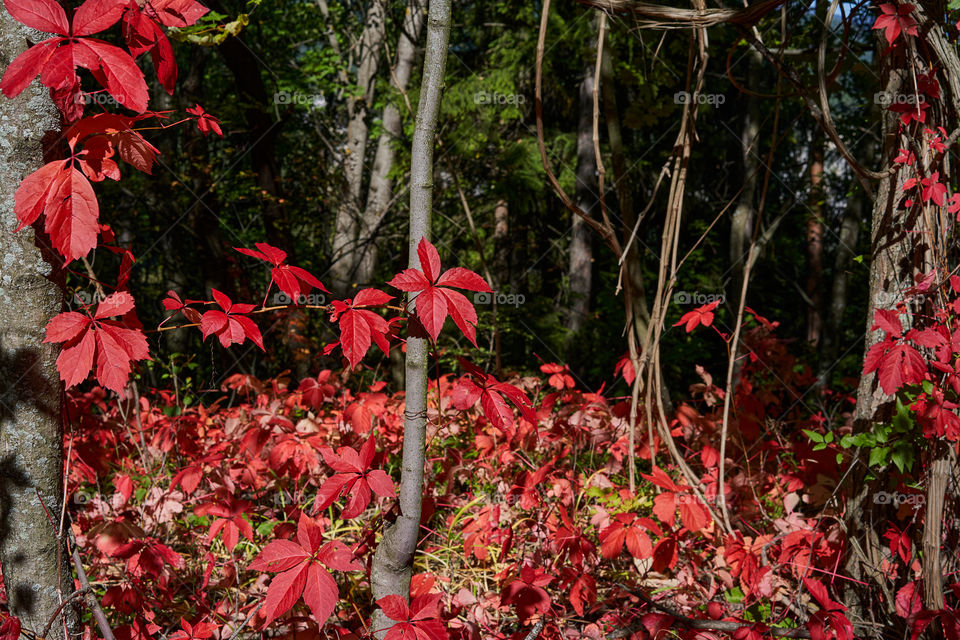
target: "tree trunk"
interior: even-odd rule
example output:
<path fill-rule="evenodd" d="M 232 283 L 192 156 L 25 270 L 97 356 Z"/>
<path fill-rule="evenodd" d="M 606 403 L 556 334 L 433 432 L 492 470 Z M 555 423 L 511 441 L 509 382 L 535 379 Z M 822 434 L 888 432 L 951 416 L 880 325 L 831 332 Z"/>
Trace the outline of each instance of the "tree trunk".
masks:
<path fill-rule="evenodd" d="M 875 310 L 893 310 L 904 297 L 904 291 L 914 283 L 914 275 L 931 271 L 935 259 L 946 258 L 946 247 L 940 245 L 940 237 L 927 216 L 913 207 L 899 207 L 904 179 L 917 176 L 916 168 L 896 165 L 893 160 L 900 150 L 912 148 L 908 133 L 903 132 L 896 113 L 883 110 L 884 131 L 881 159 L 883 166 L 899 166 L 899 170 L 880 181 L 872 216 L 872 240 L 865 350 L 883 338 L 883 331 L 873 330 Z M 940 99 L 927 99 L 926 127 L 956 122 L 960 111 L 960 57 L 939 23 L 942 10 L 935 1 L 922 1 L 914 5 L 914 15 L 924 36 L 923 46 L 893 55 L 881 55 L 879 69 L 884 88 L 890 96 L 914 94 L 914 79 L 910 66 L 920 69 L 936 69 L 940 87 Z M 865 465 L 857 465 L 855 472 L 850 474 L 847 516 L 848 537 L 861 552 L 849 555 L 847 573 L 856 580 L 872 579 L 885 596 L 885 611 L 873 610 L 878 619 L 892 614 L 893 596 L 883 577 L 873 569 L 881 556 L 878 528 L 885 525 L 883 516 L 870 498 L 877 487 L 863 481 Z M 933 441 L 924 455 L 928 491 L 923 540 L 925 554 L 923 568 L 924 606 L 929 609 L 942 608 L 943 577 L 935 547 L 941 546 L 943 492 L 947 486 L 942 477 L 949 474 L 948 448 Z M 854 432 L 870 431 L 874 422 L 889 422 L 895 401 L 878 387 L 876 373 L 861 376 L 854 419 Z M 868 616 L 872 598 L 865 594 L 861 602 L 852 602 L 854 615 Z M 942 183 L 949 184 L 954 180 L 947 163 L 940 167 Z M 913 314 L 900 315 L 906 330 L 911 329 Z M 913 305 L 915 312 L 926 313 L 930 309 L 920 309 Z M 887 44 L 881 38 L 879 46 L 886 49 Z M 927 158 L 917 158 L 917 163 L 926 163 Z"/>
<path fill-rule="evenodd" d="M 819 345 L 822 331 L 822 297 L 821 293 L 823 274 L 823 205 L 825 192 L 823 182 L 824 156 L 824 134 L 817 129 L 812 136 L 808 171 L 810 188 L 806 234 L 807 246 L 807 267 L 808 277 L 806 286 L 807 304 L 807 341 L 814 349 Z"/>
<path fill-rule="evenodd" d="M 350 268 L 351 280 L 363 285 L 370 283 L 377 261 L 376 237 L 380 226 L 389 208 L 393 193 L 393 181 L 390 176 L 394 163 L 397 142 L 403 139 L 401 111 L 397 105 L 391 102 L 384 109 L 382 120 L 383 132 L 380 136 L 371 173 L 366 206 L 361 221 L 357 247 L 345 260 Z M 416 51 L 426 12 L 426 0 L 411 0 L 397 47 L 397 59 L 391 73 L 391 84 L 399 94 L 405 93 L 412 71 Z"/>
<path fill-rule="evenodd" d="M 404 431 L 399 496 L 400 516 L 385 532 L 373 558 L 371 573 L 373 597 L 378 600 L 388 595 L 398 595 L 408 599 L 413 561 L 420 529 L 421 506 L 424 482 L 429 340 L 423 327 L 411 316 L 408 322 L 406 350 Z M 420 269 L 420 263 L 416 249 L 421 239 L 430 237 L 433 190 L 433 153 L 445 71 L 450 29 L 451 0 L 430 0 L 426 50 L 420 96 L 411 151 L 409 230 L 409 268 Z M 393 623 L 379 608 L 374 613 L 372 622 L 374 633 L 382 640 Z"/>
<path fill-rule="evenodd" d="M 0 257 L 3 267 L 0 282 L 0 379 L 4 384 L 0 401 L 0 562 L 12 614 L 20 618 L 24 627 L 39 633 L 62 600 L 73 591 L 73 583 L 58 532 L 47 518 L 59 516 L 63 499 L 63 436 L 61 426 L 61 386 L 56 366 L 57 346 L 43 343 L 45 326 L 62 308 L 62 272 L 45 262 L 40 245 L 50 245 L 45 235 L 36 241 L 32 228 L 15 234 L 14 193 L 24 178 L 43 164 L 44 134 L 59 129 L 59 117 L 46 89 L 35 83 L 16 99 L 0 98 L 0 207 L 3 223 L 0 233 Z M 0 7 L 0 66 L 5 67 L 26 48 L 27 41 L 38 42 L 45 36 L 12 20 Z M 49 639 L 64 639 L 64 624 L 54 624 Z"/>
<path fill-rule="evenodd" d="M 344 163 L 344 189 L 341 203 L 337 211 L 333 243 L 333 263 L 331 267 L 331 282 L 334 293 L 342 294 L 348 291 L 354 282 L 353 275 L 352 255 L 357 249 L 357 240 L 360 227 L 361 195 L 363 180 L 364 161 L 368 139 L 367 115 L 374 98 L 376 76 L 378 71 L 385 36 L 384 25 L 384 8 L 382 0 L 374 0 L 369 8 L 359 47 L 356 83 L 361 92 L 360 98 L 350 98 L 348 102 L 348 114 L 349 118 Z"/>
<path fill-rule="evenodd" d="M 836 363 L 840 350 L 839 340 L 842 330 L 843 320 L 847 305 L 847 289 L 849 281 L 848 271 L 858 240 L 860 222 L 862 218 L 865 194 L 860 191 L 847 200 L 848 204 L 841 223 L 838 244 L 834 258 L 832 287 L 824 331 L 822 336 L 818 384 L 820 388 L 828 388 L 830 372 Z"/>
<path fill-rule="evenodd" d="M 592 274 L 592 233 L 582 217 L 573 214 L 568 269 L 569 297 L 566 327 L 568 345 L 573 343 L 588 317 L 590 301 Z M 596 208 L 598 187 L 596 178 L 597 164 L 593 143 L 593 110 L 594 70 L 592 64 L 586 64 L 579 89 L 579 116 L 577 134 L 577 163 L 575 197 L 578 206 L 591 216 Z"/>
<path fill-rule="evenodd" d="M 501 199 L 496 204 L 494 211 L 494 228 L 493 235 L 494 255 L 491 266 L 494 282 L 489 284 L 498 291 L 507 285 L 510 281 L 510 254 L 509 231 L 509 206 L 506 200 Z"/>

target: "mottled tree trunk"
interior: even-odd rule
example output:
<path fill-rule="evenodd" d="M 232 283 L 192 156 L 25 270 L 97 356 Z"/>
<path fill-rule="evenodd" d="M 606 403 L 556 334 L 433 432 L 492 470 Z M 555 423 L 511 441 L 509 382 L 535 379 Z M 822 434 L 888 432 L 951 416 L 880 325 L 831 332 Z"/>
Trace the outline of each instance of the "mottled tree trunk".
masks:
<path fill-rule="evenodd" d="M 933 256 L 946 257 L 947 246 L 939 246 L 940 237 L 926 215 L 916 207 L 899 207 L 903 181 L 914 173 L 904 166 L 880 181 L 873 208 L 871 256 L 865 350 L 883 338 L 882 330 L 873 330 L 875 310 L 893 310 L 905 297 L 904 291 L 914 283 L 914 275 L 933 269 Z M 924 46 L 907 52 L 916 59 L 904 61 L 891 55 L 881 55 L 879 68 L 884 88 L 890 96 L 914 94 L 914 80 L 909 67 L 912 62 L 920 69 L 937 68 L 941 90 L 939 100 L 928 99 L 927 123 L 955 123 L 960 113 L 960 58 L 940 23 L 941 8 L 937 2 L 918 2 L 914 13 L 924 37 Z M 872 499 L 875 492 L 884 488 L 864 481 L 865 465 L 857 465 L 849 480 L 850 493 L 846 521 L 852 548 L 859 552 L 850 554 L 847 564 L 848 575 L 859 580 L 870 580 L 883 595 L 884 610 L 879 610 L 870 594 L 859 594 L 864 599 L 851 603 L 854 615 L 867 616 L 871 606 L 876 618 L 892 615 L 894 594 L 876 568 L 885 553 L 879 535 L 886 526 L 882 505 L 875 505 Z M 933 441 L 926 451 L 921 452 L 927 474 L 927 489 L 923 539 L 924 553 L 922 580 L 924 584 L 924 606 L 929 609 L 942 608 L 944 572 L 940 560 L 945 481 L 954 463 L 948 457 L 949 448 Z M 854 432 L 870 431 L 874 423 L 891 421 L 895 401 L 878 387 L 876 373 L 862 375 L 858 389 Z M 899 125 L 897 114 L 884 109 L 883 145 L 880 159 L 883 166 L 896 166 L 893 160 L 902 148 L 911 148 L 909 136 Z M 900 316 L 906 329 L 910 329 L 912 313 Z M 942 172 L 941 181 L 949 184 L 953 176 Z M 913 312 L 930 312 L 911 303 Z"/>
<path fill-rule="evenodd" d="M 59 116 L 46 90 L 36 82 L 14 101 L 0 96 L 0 265 L 0 379 L 3 385 L 0 400 L 0 562 L 12 613 L 29 629 L 39 633 L 63 598 L 73 591 L 73 584 L 56 528 L 63 498 L 63 457 L 61 421 L 61 386 L 56 368 L 57 346 L 43 343 L 46 323 L 62 309 L 61 273 L 46 262 L 30 228 L 14 234 L 16 219 L 13 211 L 15 190 L 23 179 L 43 164 L 43 138 L 47 131 L 59 129 Z M 44 36 L 15 22 L 0 7 L 0 68 L 4 68 L 25 49 L 28 41 L 37 42 Z M 64 638 L 64 626 L 58 623 L 52 627 L 50 639 Z M 53 526 L 48 519 L 48 514 L 56 520 Z"/>
<path fill-rule="evenodd" d="M 569 296 L 566 327 L 568 331 L 568 343 L 575 339 L 588 317 L 591 291 L 593 251 L 591 230 L 580 216 L 573 214 L 568 266 Z M 593 143 L 593 112 L 594 70 L 592 64 L 586 64 L 579 89 L 579 116 L 577 132 L 577 163 L 575 197 L 579 208 L 591 215 L 597 207 L 597 163 Z"/>
<path fill-rule="evenodd" d="M 400 517 L 386 529 L 374 555 L 371 570 L 372 593 L 375 601 L 392 594 L 408 598 L 413 561 L 420 530 L 421 505 L 424 486 L 429 339 L 419 322 L 412 318 L 408 324 L 406 351 L 404 429 L 399 496 Z M 450 32 L 451 0 L 430 0 L 427 33 L 426 54 L 411 151 L 409 230 L 409 268 L 421 268 L 416 248 L 423 237 L 429 240 L 433 197 L 433 158 L 435 135 L 441 100 Z M 379 608 L 372 617 L 373 632 L 382 640 L 393 623 Z"/>
<path fill-rule="evenodd" d="M 369 129 L 367 121 L 368 112 L 374 98 L 376 77 L 379 67 L 385 35 L 384 26 L 384 8 L 382 0 L 373 0 L 369 6 L 365 26 L 360 39 L 356 77 L 356 84 L 362 95 L 348 101 L 348 122 L 344 155 L 344 187 L 342 199 L 337 211 L 333 243 L 333 263 L 331 267 L 331 284 L 334 292 L 340 294 L 349 290 L 354 282 L 352 254 L 356 251 L 361 217 L 361 198 L 365 158 Z"/>
<path fill-rule="evenodd" d="M 345 259 L 352 275 L 351 280 L 363 286 L 370 283 L 377 261 L 377 249 L 376 238 L 381 224 L 390 206 L 393 195 L 393 181 L 389 175 L 393 169 L 397 144 L 403 137 L 401 110 L 398 105 L 392 102 L 384 108 L 382 119 L 383 133 L 380 135 L 369 182 L 367 201 L 361 220 L 355 252 Z M 391 84 L 398 93 L 406 92 L 413 67 L 417 42 L 420 36 L 426 12 L 426 0 L 411 0 L 399 39 L 396 52 L 397 60 L 391 72 Z"/>

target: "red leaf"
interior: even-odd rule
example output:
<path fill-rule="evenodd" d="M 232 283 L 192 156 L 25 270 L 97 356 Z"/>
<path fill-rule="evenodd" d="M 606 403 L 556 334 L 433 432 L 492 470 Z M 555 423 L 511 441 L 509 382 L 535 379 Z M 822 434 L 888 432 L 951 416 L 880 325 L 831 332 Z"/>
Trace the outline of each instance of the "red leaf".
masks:
<path fill-rule="evenodd" d="M 899 338 L 902 334 L 902 324 L 898 313 L 894 311 L 882 309 L 876 309 L 874 316 L 874 324 L 871 328 L 871 330 L 881 329 L 887 333 L 888 337 Z"/>
<path fill-rule="evenodd" d="M 322 533 L 323 533 L 322 527 L 312 518 L 302 511 L 298 520 L 297 535 L 297 541 L 304 551 L 310 554 L 315 554 L 320 547 L 323 541 Z"/>
<path fill-rule="evenodd" d="M 387 284 L 403 291 L 410 292 L 419 291 L 429 286 L 430 283 L 421 272 L 415 269 L 406 269 L 398 274 L 390 281 Z"/>
<path fill-rule="evenodd" d="M 19 55 L 7 68 L 0 83 L 0 88 L 6 97 L 13 98 L 20 94 L 33 80 L 39 73 L 57 48 L 59 41 L 54 39 L 41 42 Z"/>
<path fill-rule="evenodd" d="M 686 494 L 679 496 L 679 503 L 680 517 L 683 524 L 689 531 L 696 532 L 704 528 L 710 523 L 711 519 L 709 512 L 703 504 L 693 495 Z"/>
<path fill-rule="evenodd" d="M 26 178 L 17 189 L 14 209 L 20 223 L 17 230 L 34 223 L 41 213 L 46 215 L 44 227 L 58 252 L 69 261 L 85 256 L 97 245 L 99 208 L 91 184 L 81 172 L 61 160 L 46 165 Z"/>
<path fill-rule="evenodd" d="M 69 23 L 65 12 L 61 5 L 53 0 L 4 0 L 5 7 L 10 15 L 18 21 L 30 27 L 48 33 L 54 33 L 60 35 L 69 35 Z"/>
<path fill-rule="evenodd" d="M 121 104 L 139 113 L 146 111 L 149 97 L 147 86 L 143 75 L 129 54 L 117 47 L 95 39 L 86 38 L 74 42 L 78 65 L 95 72 L 98 70 L 102 72 L 107 91 Z M 82 51 L 83 47 L 89 48 L 89 53 Z"/>
<path fill-rule="evenodd" d="M 47 203 L 45 228 L 58 252 L 70 261 L 84 257 L 97 245 L 99 206 L 91 185 L 85 176 L 75 168 L 70 167 L 66 172 L 62 172 L 55 181 Z"/>
<path fill-rule="evenodd" d="M 926 364 L 919 352 L 911 346 L 906 344 L 896 344 L 884 355 L 879 367 L 879 382 L 885 393 L 893 396 L 903 385 L 921 382 L 927 370 Z"/>
<path fill-rule="evenodd" d="M 669 527 L 673 528 L 676 515 L 676 494 L 669 492 L 665 492 L 655 496 L 654 501 L 653 513 L 664 523 Z"/>
<path fill-rule="evenodd" d="M 165 26 L 181 28 L 195 24 L 201 18 L 210 10 L 194 0 L 151 0 L 150 4 L 161 21 Z"/>
<path fill-rule="evenodd" d="M 334 312 L 331 316 L 331 320 L 339 323 L 341 332 L 340 337 L 340 345 L 352 368 L 356 367 L 367 353 L 372 342 L 376 342 L 383 352 L 388 354 L 389 344 L 386 337 L 389 331 L 389 324 L 382 317 L 370 310 L 357 308 L 360 307 L 384 304 L 393 297 L 374 289 L 364 289 L 357 293 L 353 300 L 333 301 Z"/>
<path fill-rule="evenodd" d="M 72 21 L 72 36 L 85 36 L 105 30 L 114 24 L 120 19 L 126 4 L 120 0 L 87 0 L 77 9 Z"/>
<path fill-rule="evenodd" d="M 681 489 L 664 470 L 658 467 L 654 467 L 651 471 L 651 474 L 641 474 L 643 477 L 662 489 L 675 492 Z"/>
<path fill-rule="evenodd" d="M 431 337 L 435 342 L 446 318 L 448 312 L 446 298 L 437 287 L 428 287 L 420 292 L 416 299 L 416 314 Z"/>
<path fill-rule="evenodd" d="M 660 540 L 654 548 L 652 568 L 654 571 L 661 572 L 667 568 L 673 568 L 676 564 L 678 560 L 677 546 L 676 539 L 672 537 L 668 537 Z"/>
<path fill-rule="evenodd" d="M 923 607 L 921 591 L 917 587 L 917 582 L 909 582 L 897 591 L 895 601 L 895 608 L 897 615 L 905 619 L 912 620 L 922 611 Z"/>
<path fill-rule="evenodd" d="M 692 332 L 698 325 L 710 326 L 714 319 L 714 315 L 713 311 L 721 302 L 718 300 L 693 310 L 683 315 L 679 321 L 672 326 L 685 325 L 685 331 L 688 333 Z"/>
<path fill-rule="evenodd" d="M 22 629 L 20 621 L 17 617 L 9 616 L 0 625 L 0 640 L 18 640 Z"/>
<path fill-rule="evenodd" d="M 461 331 L 475 347 L 479 348 L 476 341 L 476 326 L 478 322 L 478 318 L 475 309 L 466 297 L 456 291 L 449 289 L 437 288 L 446 298 L 447 310 L 457 326 Z"/>
<path fill-rule="evenodd" d="M 304 601 L 310 609 L 316 622 L 322 627 L 327 620 L 334 612 L 339 596 L 338 588 L 334 579 L 327 571 L 317 564 L 310 564 L 303 592 Z"/>
<path fill-rule="evenodd" d="M 440 275 L 441 263 L 439 254 L 435 247 L 424 238 L 423 236 L 418 244 L 417 251 L 421 270 L 428 281 L 435 282 Z"/>
<path fill-rule="evenodd" d="M 377 600 L 377 604 L 388 618 L 397 621 L 407 621 L 409 618 L 409 609 L 407 601 L 403 597 L 396 595 L 389 595 Z"/>
<path fill-rule="evenodd" d="M 268 588 L 266 597 L 261 612 L 265 619 L 264 627 L 268 625 L 279 616 L 291 609 L 298 600 L 303 592 L 307 582 L 308 574 L 311 564 L 303 563 L 274 577 Z"/>
<path fill-rule="evenodd" d="M 261 334 L 255 323 L 243 314 L 253 310 L 253 305 L 245 304 L 234 304 L 229 297 L 216 289 L 212 289 L 212 295 L 223 311 L 212 310 L 204 313 L 201 318 L 200 327 L 205 339 L 212 335 L 216 335 L 225 348 L 233 344 L 240 344 L 249 339 L 260 348 L 265 351 Z"/>
<path fill-rule="evenodd" d="M 102 301 L 98 305 L 94 319 L 100 319 L 124 315 L 134 309 L 134 299 L 129 293 L 123 292 L 117 292 L 108 296 Z"/>
<path fill-rule="evenodd" d="M 96 355 L 96 376 L 99 383 L 109 389 L 119 392 L 124 388 L 133 361 L 149 359 L 147 341 L 140 329 L 128 328 L 117 322 L 102 319 L 116 307 L 123 311 L 128 303 L 115 307 L 116 297 L 94 320 L 76 312 L 66 312 L 55 317 L 47 324 L 45 343 L 65 343 L 57 360 L 58 371 L 67 388 L 74 386 L 86 379 L 94 365 L 94 359 Z M 131 310 L 133 301 L 130 297 L 129 305 Z M 130 294 L 113 294 L 118 296 Z"/>
<path fill-rule="evenodd" d="M 879 5 L 882 13 L 877 18 L 872 29 L 883 29 L 885 38 L 890 45 L 904 32 L 910 35 L 917 36 L 916 21 L 909 15 L 914 9 L 913 4 L 905 4 L 897 5 L 889 3 Z"/>
<path fill-rule="evenodd" d="M 293 568 L 310 556 L 299 544 L 289 540 L 276 540 L 269 543 L 248 566 L 250 570 L 280 572 Z"/>
<path fill-rule="evenodd" d="M 437 281 L 438 286 L 456 287 L 473 291 L 493 293 L 487 282 L 475 272 L 459 267 L 454 267 L 445 272 Z"/>
<path fill-rule="evenodd" d="M 588 574 L 582 574 L 574 581 L 569 594 L 570 603 L 579 617 L 584 617 L 585 606 L 591 606 L 597 602 L 597 590 L 595 578 Z"/>
<path fill-rule="evenodd" d="M 450 286 L 478 291 L 491 292 L 489 286 L 479 275 L 462 268 L 452 268 L 438 277 L 441 266 L 440 259 L 435 247 L 422 237 L 417 249 L 423 271 L 409 268 L 394 277 L 388 284 L 408 293 L 420 292 L 414 297 L 416 314 L 431 338 L 436 341 L 448 313 L 472 344 L 476 344 L 476 330 L 477 318 L 475 308 L 463 295 L 446 288 Z"/>
<path fill-rule="evenodd" d="M 325 544 L 317 553 L 317 558 L 329 568 L 341 571 L 346 571 L 363 570 L 363 564 L 357 559 L 352 551 L 343 543 L 337 540 L 333 540 Z"/>

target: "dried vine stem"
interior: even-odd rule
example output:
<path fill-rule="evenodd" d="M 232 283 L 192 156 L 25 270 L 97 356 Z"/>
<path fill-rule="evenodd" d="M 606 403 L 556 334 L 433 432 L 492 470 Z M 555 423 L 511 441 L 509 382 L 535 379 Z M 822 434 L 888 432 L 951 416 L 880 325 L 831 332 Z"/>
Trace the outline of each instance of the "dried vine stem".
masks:
<path fill-rule="evenodd" d="M 740 9 L 707 9 L 701 5 L 694 9 L 686 9 L 630 0 L 576 0 L 582 4 L 609 11 L 630 13 L 644 19 L 638 21 L 641 27 L 664 29 L 685 29 L 689 28 L 700 29 L 720 24 L 753 25 L 771 11 L 782 4 L 787 0 L 765 0 Z"/>
<path fill-rule="evenodd" d="M 81 590 L 85 591 L 87 601 L 91 608 L 93 616 L 96 622 L 101 634 L 105 640 L 116 640 L 108 621 L 97 599 L 92 592 L 92 589 L 82 563 L 75 537 L 72 530 L 68 526 L 67 531 L 72 549 L 72 558 L 79 582 L 81 586 Z"/>
<path fill-rule="evenodd" d="M 542 71 L 545 48 L 545 40 L 547 23 L 551 4 L 551 0 L 544 0 L 536 52 L 535 75 L 535 93 L 534 100 L 537 136 L 537 140 L 543 166 L 547 176 L 548 180 L 566 208 L 583 219 L 588 226 L 600 235 L 606 244 L 614 251 L 615 255 L 619 258 L 622 253 L 619 242 L 608 221 L 600 222 L 595 219 L 577 205 L 562 188 L 552 170 L 546 151 L 544 131 L 542 95 Z"/>

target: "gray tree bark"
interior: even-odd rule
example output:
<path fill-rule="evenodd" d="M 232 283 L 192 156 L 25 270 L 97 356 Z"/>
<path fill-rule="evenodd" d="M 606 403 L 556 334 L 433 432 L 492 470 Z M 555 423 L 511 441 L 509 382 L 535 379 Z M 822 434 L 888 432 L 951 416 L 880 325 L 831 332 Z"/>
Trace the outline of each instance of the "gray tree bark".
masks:
<path fill-rule="evenodd" d="M 883 338 L 883 331 L 872 329 L 876 309 L 893 309 L 904 297 L 904 291 L 913 284 L 913 274 L 929 272 L 934 266 L 934 258 L 945 256 L 949 248 L 941 245 L 932 220 L 923 212 L 898 207 L 903 181 L 912 173 L 902 168 L 880 181 L 873 207 L 871 237 L 872 242 L 865 347 L 866 351 Z M 927 122 L 955 123 L 960 115 L 960 58 L 936 16 L 942 15 L 942 7 L 935 1 L 922 0 L 914 6 L 914 15 L 923 34 L 924 46 L 911 50 L 906 63 L 889 55 L 879 56 L 879 70 L 886 91 L 893 95 L 914 93 L 910 64 L 922 69 L 937 68 L 941 89 L 940 100 L 928 100 Z M 857 553 L 850 554 L 846 569 L 853 579 L 871 580 L 883 597 L 885 609 L 878 611 L 873 598 L 850 603 L 854 614 L 866 617 L 872 606 L 876 619 L 892 614 L 894 594 L 876 568 L 885 553 L 878 533 L 885 518 L 870 498 L 878 488 L 875 483 L 864 482 L 864 465 L 859 465 L 849 481 L 851 497 L 847 506 L 848 537 Z M 923 539 L 923 562 L 924 606 L 929 609 L 942 608 L 945 572 L 940 552 L 943 542 L 945 478 L 956 471 L 956 461 L 949 458 L 949 448 L 933 441 L 928 451 L 922 452 L 927 463 L 927 489 Z M 874 423 L 890 421 L 895 401 L 878 386 L 876 373 L 862 376 L 858 389 L 853 432 L 870 431 Z M 911 148 L 908 134 L 902 133 L 896 114 L 885 109 L 881 161 L 885 167 L 895 166 L 893 159 L 901 148 Z M 952 180 L 949 170 L 940 176 L 945 184 Z M 900 316 L 909 330 L 911 314 Z M 930 637 L 938 637 L 940 632 L 933 629 Z M 887 47 L 881 39 L 879 47 Z"/>
<path fill-rule="evenodd" d="M 12 614 L 20 618 L 24 627 L 39 633 L 62 600 L 72 592 L 73 584 L 57 533 L 48 519 L 48 511 L 58 527 L 63 495 L 63 457 L 61 419 L 61 386 L 56 368 L 57 346 L 43 343 L 45 325 L 62 309 L 61 273 L 46 262 L 30 228 L 14 234 L 17 222 L 13 211 L 15 191 L 22 179 L 43 165 L 43 138 L 48 131 L 59 130 L 59 115 L 46 90 L 36 82 L 13 101 L 0 96 L 0 217 L 0 376 L 2 391 L 0 398 L 0 561 Z M 0 6 L 0 67 L 4 68 L 26 48 L 27 40 L 38 42 L 45 36 L 16 22 Z M 49 640 L 64 639 L 64 625 L 58 623 L 52 628 Z"/>
<path fill-rule="evenodd" d="M 429 342 L 426 332 L 412 316 L 408 323 L 406 350 L 404 432 L 401 468 L 401 479 L 398 498 L 401 515 L 386 531 L 374 555 L 371 571 L 372 590 L 375 601 L 392 594 L 408 598 L 413 561 L 420 530 L 420 521 L 424 478 Z M 433 153 L 444 79 L 449 39 L 451 15 L 451 0 L 430 0 L 427 31 L 426 55 L 411 151 L 409 230 L 409 268 L 421 268 L 416 248 L 421 239 L 430 237 L 433 190 Z M 393 623 L 380 609 L 374 612 L 372 623 L 375 635 L 382 639 Z"/>
<path fill-rule="evenodd" d="M 352 280 L 361 284 L 370 283 L 377 261 L 377 249 L 376 238 L 380 225 L 388 210 L 393 196 L 393 181 L 390 176 L 394 164 L 397 142 L 403 138 L 401 111 L 395 103 L 389 103 L 384 109 L 382 120 L 383 131 L 379 138 L 369 183 L 366 206 L 362 215 L 356 249 L 348 261 Z M 396 62 L 391 71 L 391 85 L 400 94 L 405 93 L 411 76 L 416 51 L 426 12 L 427 0 L 410 0 L 406 16 L 397 46 Z"/>
<path fill-rule="evenodd" d="M 348 120 L 346 147 L 344 155 L 344 187 L 343 198 L 338 208 L 335 225 L 333 245 L 333 263 L 331 267 L 331 283 L 335 293 L 342 293 L 348 290 L 352 282 L 348 255 L 354 250 L 359 226 L 364 163 L 368 134 L 367 114 L 374 98 L 375 82 L 385 38 L 384 23 L 384 8 L 382 0 L 373 0 L 369 8 L 364 29 L 361 36 L 359 47 L 356 82 L 362 93 L 359 97 L 350 98 L 348 102 Z"/>

